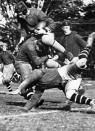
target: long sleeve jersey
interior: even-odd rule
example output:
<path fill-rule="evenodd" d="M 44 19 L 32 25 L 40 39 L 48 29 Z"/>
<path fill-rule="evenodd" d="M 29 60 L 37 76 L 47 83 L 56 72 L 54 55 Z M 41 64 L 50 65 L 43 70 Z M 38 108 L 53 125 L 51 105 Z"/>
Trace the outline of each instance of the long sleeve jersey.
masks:
<path fill-rule="evenodd" d="M 77 56 L 80 52 L 82 50 L 86 47 L 87 43 L 87 42 L 83 40 L 81 36 L 76 33 L 78 32 L 72 31 L 71 34 L 70 34 L 66 36 L 65 35 L 62 43 L 65 48 L 68 52 L 70 52 L 75 56 Z"/>
<path fill-rule="evenodd" d="M 27 15 L 26 16 L 25 18 L 19 18 L 18 16 L 18 19 L 22 26 L 22 29 L 24 29 L 23 32 L 23 37 L 25 35 L 26 37 L 26 32 L 28 35 L 29 31 L 30 31 L 30 32 L 34 30 L 34 29 L 37 25 L 38 23 L 42 21 L 46 21 L 48 23 L 48 27 L 52 30 L 54 30 L 56 25 L 54 21 L 50 18 L 47 16 L 46 15 L 43 11 L 39 10 L 37 10 L 37 9 L 33 7 L 29 9 L 30 11 L 31 12 Z"/>
<path fill-rule="evenodd" d="M 47 54 L 46 56 L 39 57 L 37 53 L 36 46 L 36 42 L 37 42 L 35 38 L 34 37 L 30 37 L 32 38 L 29 38 L 26 42 L 21 45 L 23 46 L 21 46 L 16 58 L 17 61 L 21 61 L 26 62 L 30 64 L 31 64 L 32 67 L 37 68 L 37 66 L 43 65 L 41 64 L 44 63 L 48 58 Z"/>
<path fill-rule="evenodd" d="M 11 52 L 7 51 L 2 51 L 0 54 L 0 64 L 3 63 L 4 65 L 8 65 L 14 63 L 15 63 L 15 58 Z"/>
<path fill-rule="evenodd" d="M 43 11 L 39 10 L 35 9 L 37 8 L 32 7 L 30 10 L 30 11 L 29 15 L 26 16 L 26 20 L 28 24 L 32 27 L 35 27 L 40 21 L 44 21 L 48 22 L 48 25 L 51 29 L 55 27 L 55 24 L 53 20 L 47 16 L 46 15 Z"/>

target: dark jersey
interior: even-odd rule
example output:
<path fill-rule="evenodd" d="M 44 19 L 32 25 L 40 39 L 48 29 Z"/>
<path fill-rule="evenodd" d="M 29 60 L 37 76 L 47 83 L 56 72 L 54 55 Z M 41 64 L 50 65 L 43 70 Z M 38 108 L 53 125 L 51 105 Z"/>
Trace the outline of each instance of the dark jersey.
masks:
<path fill-rule="evenodd" d="M 37 10 L 37 9 L 33 7 L 29 9 L 30 11 L 30 13 L 26 15 L 26 18 L 19 18 L 18 16 L 18 21 L 21 23 L 22 27 L 23 30 L 24 28 L 23 33 L 23 35 L 27 36 L 25 35 L 30 33 L 28 32 L 32 32 L 33 33 L 34 32 L 34 28 L 38 25 L 38 23 L 42 21 L 46 21 L 48 23 L 48 27 L 52 30 L 54 30 L 55 26 L 55 24 L 53 20 L 54 19 L 52 19 L 47 16 L 46 15 L 43 11 L 39 10 Z"/>
<path fill-rule="evenodd" d="M 57 70 L 58 69 L 44 69 L 42 70 L 41 70 L 43 75 L 39 81 L 37 83 L 38 88 L 42 87 L 40 88 L 43 89 L 49 89 L 49 87 L 52 88 L 50 87 L 54 88 L 58 87 L 62 85 L 62 79 Z"/>
<path fill-rule="evenodd" d="M 21 45 L 23 46 L 21 46 L 16 58 L 17 61 L 21 61 L 26 62 L 30 64 L 32 64 L 30 65 L 34 68 L 39 68 L 39 66 L 41 66 L 43 62 L 44 64 L 45 60 L 46 62 L 48 58 L 47 54 L 46 56 L 40 56 L 37 50 L 37 43 L 35 38 L 34 37 L 30 37 L 32 38 L 29 38 L 26 42 Z"/>
<path fill-rule="evenodd" d="M 11 52 L 7 51 L 2 51 L 0 54 L 0 65 L 2 62 L 5 66 L 6 65 L 10 64 L 15 63 L 15 58 Z"/>

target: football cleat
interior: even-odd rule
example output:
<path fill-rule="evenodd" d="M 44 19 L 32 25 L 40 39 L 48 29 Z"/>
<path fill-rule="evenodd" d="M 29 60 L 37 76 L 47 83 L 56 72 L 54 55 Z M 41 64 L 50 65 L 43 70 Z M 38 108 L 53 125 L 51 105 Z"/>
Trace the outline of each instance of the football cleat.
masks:
<path fill-rule="evenodd" d="M 90 107 L 88 107 L 86 111 L 88 112 L 86 113 L 95 113 L 95 100 L 92 100 L 90 103 Z"/>

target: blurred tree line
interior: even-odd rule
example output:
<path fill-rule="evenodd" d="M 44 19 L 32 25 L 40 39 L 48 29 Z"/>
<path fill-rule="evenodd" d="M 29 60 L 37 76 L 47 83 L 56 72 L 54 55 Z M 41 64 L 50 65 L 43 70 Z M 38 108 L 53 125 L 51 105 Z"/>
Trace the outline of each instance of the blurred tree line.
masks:
<path fill-rule="evenodd" d="M 92 0 L 92 3 L 85 5 L 83 2 L 83 0 L 0 0 L 0 5 L 3 11 L 3 15 L 5 16 L 8 21 L 5 27 L 0 27 L 0 37 L 3 36 L 3 39 L 8 42 L 9 48 L 12 52 L 14 52 L 16 45 L 19 41 L 20 37 L 20 32 L 18 26 L 18 24 L 16 20 L 15 15 L 12 17 L 8 17 L 6 9 L 6 7 L 5 2 L 6 4 L 6 1 L 9 6 L 10 9 L 13 5 L 14 12 L 15 14 L 15 8 L 16 4 L 20 1 L 24 1 L 25 3 L 29 8 L 34 4 L 34 6 L 38 9 L 43 11 L 56 22 L 60 23 L 64 21 L 65 19 L 70 20 L 70 21 L 72 25 L 72 29 L 78 32 L 83 38 L 83 39 L 87 40 L 88 35 L 92 32 L 95 32 L 95 2 Z M 95 71 L 95 45 L 94 45 L 90 54 L 88 63 L 88 67 L 93 68 Z M 85 75 L 87 75 L 91 73 L 91 71 Z M 91 76 L 91 77 L 95 76 L 95 75 Z M 31 2 L 31 3 L 28 2 L 32 1 Z M 59 35 L 61 34 L 59 33 L 58 33 Z"/>
<path fill-rule="evenodd" d="M 95 3 L 93 0 L 91 4 L 85 5 L 83 2 L 83 0 L 22 0 L 23 1 L 24 1 L 26 5 L 30 7 L 34 4 L 36 4 L 36 8 L 40 10 L 43 10 L 46 14 L 57 22 L 61 22 L 65 20 L 63 19 L 67 19 L 71 21 L 73 29 L 77 31 L 78 31 L 78 33 L 82 35 L 85 40 L 87 39 L 88 34 L 94 31 L 95 31 Z M 20 0 L 0 0 L 1 6 L 4 12 L 5 17 L 7 16 L 6 14 L 4 2 L 7 2 L 10 6 L 10 4 L 14 6 L 20 1 L 22 1 Z M 9 18 L 9 21 L 13 22 L 15 20 L 13 20 Z M 29 5 L 28 1 L 31 1 L 31 4 Z"/>
<path fill-rule="evenodd" d="M 56 22 L 61 22 L 65 19 L 71 20 L 70 21 L 74 30 L 76 30 L 86 41 L 87 39 L 87 38 L 90 33 L 95 31 L 95 3 L 93 0 L 91 4 L 85 5 L 83 1 L 84 0 L 22 0 L 22 1 L 26 2 L 25 3 L 29 8 L 34 4 L 37 9 L 42 10 L 50 17 Z M 15 39 L 18 38 L 18 34 L 17 36 L 15 35 L 16 33 L 13 34 L 14 31 L 15 33 L 17 30 L 16 26 L 15 28 L 11 27 L 13 25 L 14 21 L 15 18 L 10 19 L 9 17 L 9 22 L 8 26 L 9 32 L 11 32 L 13 33 L 9 33 L 9 37 L 12 39 L 11 42 L 12 46 L 14 45 L 16 45 L 17 40 L 15 41 Z M 1 6 L 4 11 L 4 7 L 5 8 L 3 3 L 6 1 L 10 6 L 10 4 L 14 6 L 21 0 L 5 0 L 0 0 Z M 93 48 L 93 51 L 92 56 L 94 56 L 95 58 L 95 48 Z M 30 4 L 27 2 L 31 1 L 31 3 Z M 15 31 L 12 30 L 14 29 Z M 15 42 L 15 44 L 13 43 Z M 13 49 L 14 51 L 14 48 Z"/>
<path fill-rule="evenodd" d="M 64 21 L 62 20 L 66 19 L 70 20 L 75 30 L 76 30 L 80 33 L 85 37 L 91 32 L 95 30 L 95 4 L 94 0 L 91 4 L 85 5 L 83 1 L 84 0 L 44 0 L 43 8 L 42 9 L 45 13 L 56 21 Z"/>
<path fill-rule="evenodd" d="M 23 1 L 24 1 L 27 6 L 32 7 L 30 6 L 33 6 L 31 5 L 36 3 L 36 8 L 44 11 L 47 15 L 53 19 L 55 20 L 53 21 L 59 22 L 57 21 L 61 22 L 65 19 L 67 19 L 71 21 L 73 28 L 73 29 L 78 31 L 78 33 L 80 33 L 84 38 L 85 39 L 86 39 L 89 33 L 93 32 L 95 28 L 94 29 L 95 25 L 95 3 L 93 0 L 91 4 L 85 5 L 83 1 L 84 0 L 22 0 Z M 20 1 L 22 1 L 20 0 L 4 0 L 0 0 L 2 8 L 3 8 L 4 11 L 4 5 L 2 3 L 6 2 L 5 1 L 9 4 L 11 3 L 13 6 Z M 29 5 L 28 1 L 32 1 L 33 2 Z"/>
<path fill-rule="evenodd" d="M 76 30 L 80 33 L 85 37 L 91 32 L 94 31 L 95 23 L 95 2 L 93 1 L 91 1 L 93 2 L 87 5 L 84 4 L 83 0 L 22 0 L 23 1 L 24 1 L 26 5 L 30 7 L 31 7 L 33 3 L 34 5 L 36 2 L 36 8 L 37 8 L 44 11 L 48 16 L 54 19 L 54 21 L 60 21 L 60 22 L 64 20 L 65 19 L 66 19 L 70 20 L 74 29 L 75 30 Z M 2 4 L 3 3 L 5 2 L 3 1 L 7 1 L 9 3 L 15 4 L 19 2 L 20 1 L 22 1 L 20 0 L 0 0 Z M 31 6 L 26 2 L 28 1 L 32 1 Z"/>

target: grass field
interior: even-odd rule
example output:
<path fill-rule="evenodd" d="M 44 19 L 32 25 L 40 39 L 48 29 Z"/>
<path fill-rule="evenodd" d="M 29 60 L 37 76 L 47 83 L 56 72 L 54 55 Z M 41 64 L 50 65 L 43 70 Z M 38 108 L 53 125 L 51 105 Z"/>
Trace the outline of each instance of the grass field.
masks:
<path fill-rule="evenodd" d="M 45 91 L 45 92 L 42 97 L 46 100 L 45 101 L 43 105 L 38 109 L 35 111 L 30 111 L 26 113 L 21 110 L 21 108 L 23 108 L 26 102 L 26 100 L 22 97 L 18 95 L 10 95 L 1 93 L 4 91 L 7 91 L 6 87 L 0 85 L 0 131 L 95 131 L 95 113 L 87 113 L 85 109 L 87 107 L 83 105 L 72 104 L 72 110 L 70 111 L 66 111 L 61 108 L 64 107 L 65 97 L 62 91 L 55 89 Z M 83 83 L 86 88 L 87 91 L 86 91 L 85 95 L 91 97 L 91 98 L 95 98 L 95 81 L 87 80 L 85 80 L 84 83 Z M 13 90 L 14 90 L 17 88 L 18 84 L 12 84 Z"/>

